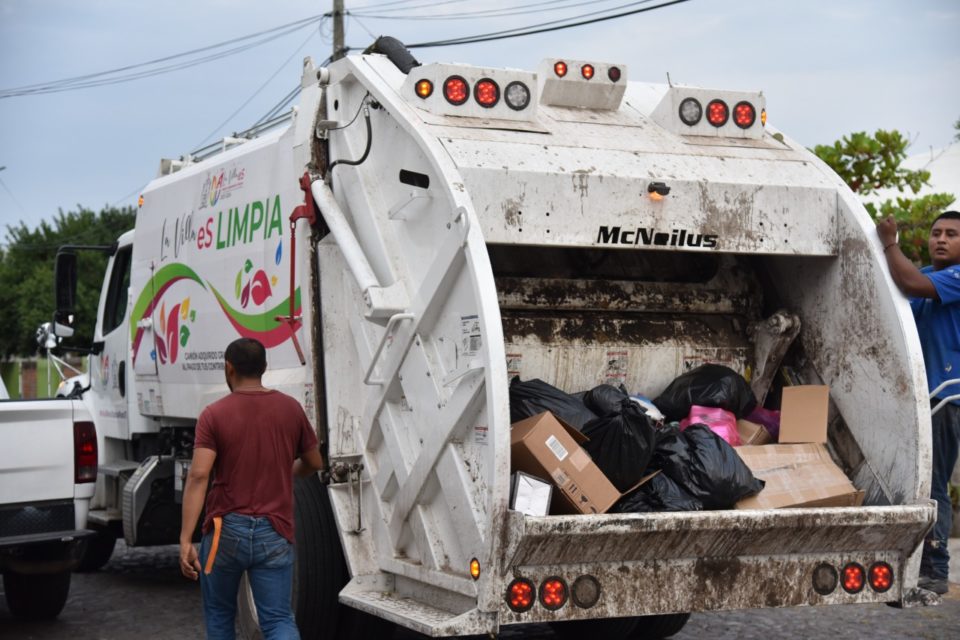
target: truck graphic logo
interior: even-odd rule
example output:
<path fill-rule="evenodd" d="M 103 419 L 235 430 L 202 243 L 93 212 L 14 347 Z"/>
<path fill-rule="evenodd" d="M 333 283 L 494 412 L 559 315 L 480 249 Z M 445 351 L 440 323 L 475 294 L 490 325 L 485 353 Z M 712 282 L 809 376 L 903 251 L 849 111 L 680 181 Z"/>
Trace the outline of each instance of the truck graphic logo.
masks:
<path fill-rule="evenodd" d="M 610 226 L 600 225 L 596 244 L 647 246 L 694 247 L 713 248 L 717 246 L 718 235 L 697 233 L 686 229 L 673 229 L 668 232 L 660 231 L 651 227 L 641 227 L 624 230 L 619 226 Z"/>

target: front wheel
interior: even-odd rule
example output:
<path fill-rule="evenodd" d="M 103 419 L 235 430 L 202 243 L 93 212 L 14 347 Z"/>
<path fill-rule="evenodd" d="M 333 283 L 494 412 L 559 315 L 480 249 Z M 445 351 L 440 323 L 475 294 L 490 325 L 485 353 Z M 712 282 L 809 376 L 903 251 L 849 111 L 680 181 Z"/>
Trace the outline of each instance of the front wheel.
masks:
<path fill-rule="evenodd" d="M 22 574 L 6 570 L 3 575 L 3 582 L 6 600 L 9 610 L 14 617 L 26 620 L 51 620 L 57 617 L 64 607 L 68 596 L 72 572 L 66 571 L 50 574 Z"/>
<path fill-rule="evenodd" d="M 98 529 L 95 536 L 89 537 L 86 541 L 86 547 L 82 556 L 79 564 L 75 570 L 78 572 L 91 572 L 96 571 L 103 567 L 110 559 L 114 550 L 117 539 L 116 535 L 107 529 Z"/>

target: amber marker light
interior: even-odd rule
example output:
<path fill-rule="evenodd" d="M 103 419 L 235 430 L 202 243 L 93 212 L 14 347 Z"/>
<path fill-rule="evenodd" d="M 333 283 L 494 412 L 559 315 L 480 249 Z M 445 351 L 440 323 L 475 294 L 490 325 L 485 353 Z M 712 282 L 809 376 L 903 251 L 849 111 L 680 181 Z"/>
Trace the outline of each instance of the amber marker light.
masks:
<path fill-rule="evenodd" d="M 427 79 L 420 79 L 415 86 L 415 92 L 420 98 L 425 99 L 432 95 L 434 87 L 432 82 Z"/>
<path fill-rule="evenodd" d="M 138 207 L 142 207 L 144 203 L 144 198 L 141 194 L 138 199 Z"/>
<path fill-rule="evenodd" d="M 767 119 L 767 114 L 766 109 L 762 109 L 761 111 L 760 120 L 762 125 L 765 126 Z"/>
<path fill-rule="evenodd" d="M 470 573 L 471 577 L 475 580 L 479 580 L 481 570 L 479 561 L 474 557 L 470 562 Z"/>

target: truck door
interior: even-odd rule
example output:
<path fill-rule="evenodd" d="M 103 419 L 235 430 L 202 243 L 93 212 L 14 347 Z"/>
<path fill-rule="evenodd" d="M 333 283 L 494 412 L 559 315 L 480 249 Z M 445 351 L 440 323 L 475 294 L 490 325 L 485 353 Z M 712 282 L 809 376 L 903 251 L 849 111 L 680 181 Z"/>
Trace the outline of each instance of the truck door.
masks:
<path fill-rule="evenodd" d="M 94 394 L 94 405 L 97 409 L 97 421 L 106 435 L 125 439 L 129 434 L 128 407 L 128 393 L 133 377 L 129 369 L 128 356 L 130 349 L 130 334 L 127 319 L 129 315 L 129 295 L 132 249 L 131 244 L 119 248 L 109 262 L 99 306 L 95 340 L 100 348 L 99 354 L 92 356 L 90 365 L 91 389 Z"/>

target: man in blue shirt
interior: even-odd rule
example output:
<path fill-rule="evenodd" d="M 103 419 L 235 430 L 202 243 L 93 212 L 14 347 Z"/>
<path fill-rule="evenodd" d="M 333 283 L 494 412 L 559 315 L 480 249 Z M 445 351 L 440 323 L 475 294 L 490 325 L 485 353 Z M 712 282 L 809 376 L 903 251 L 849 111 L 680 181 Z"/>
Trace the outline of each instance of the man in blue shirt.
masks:
<path fill-rule="evenodd" d="M 960 378 L 960 212 L 946 211 L 933 222 L 928 242 L 932 265 L 919 269 L 902 253 L 897 243 L 897 227 L 894 219 L 889 217 L 878 224 L 877 229 L 892 278 L 900 290 L 910 298 L 923 353 L 930 392 L 946 380 Z M 922 556 L 919 586 L 941 594 L 948 592 L 949 556 L 947 545 L 953 519 L 952 508 L 948 492 L 948 483 L 960 450 L 960 405 L 955 401 L 944 406 L 932 419 L 932 467 L 931 494 L 937 503 L 937 522 L 925 541 Z M 960 392 L 960 386 L 949 386 L 938 395 L 944 397 Z"/>

